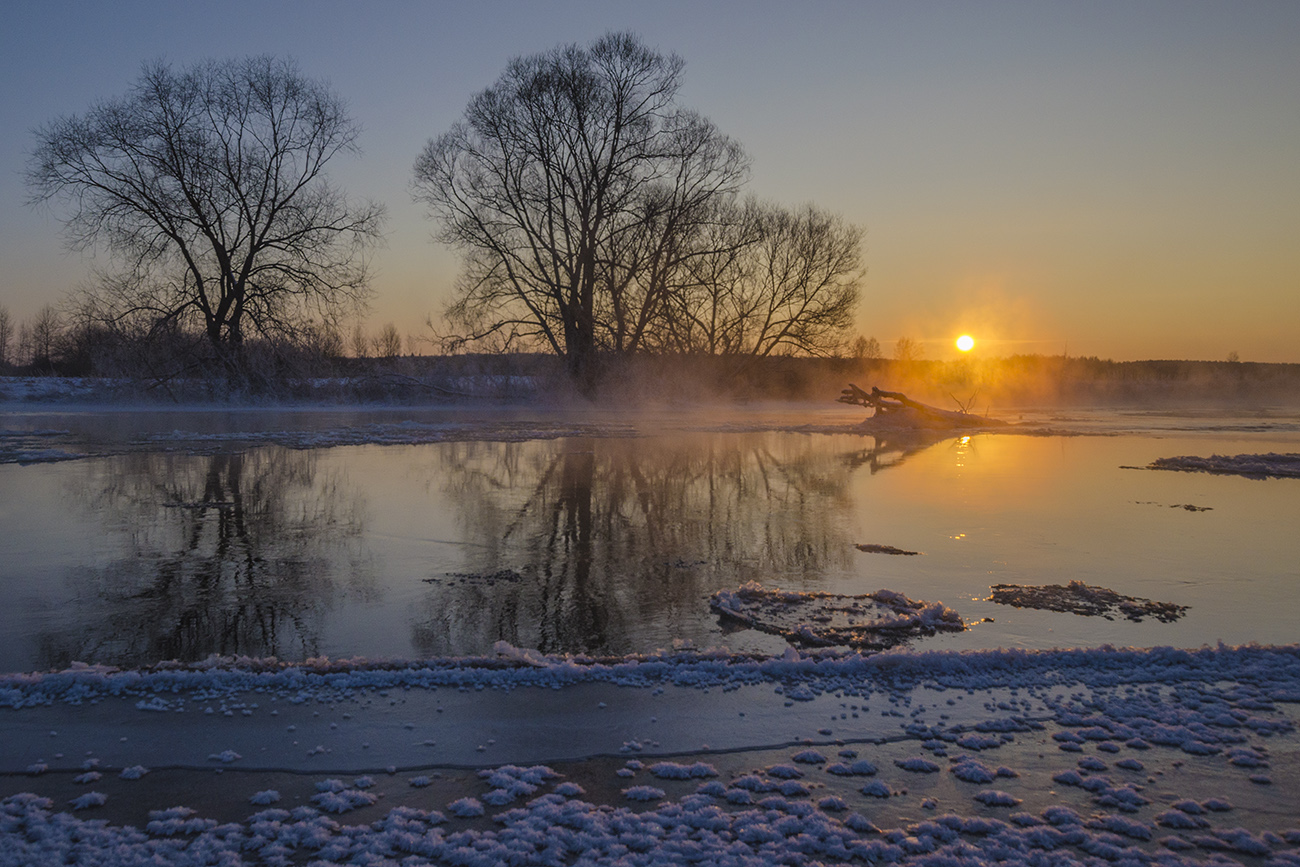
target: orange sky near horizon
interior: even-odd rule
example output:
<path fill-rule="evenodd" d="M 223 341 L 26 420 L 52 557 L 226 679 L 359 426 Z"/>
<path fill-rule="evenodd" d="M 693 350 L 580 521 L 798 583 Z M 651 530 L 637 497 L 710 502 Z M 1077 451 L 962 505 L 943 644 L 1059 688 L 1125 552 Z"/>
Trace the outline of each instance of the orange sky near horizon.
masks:
<path fill-rule="evenodd" d="M 332 0 L 286 0 L 268 7 L 250 0 L 215 0 L 202 8 L 154 0 L 53 2 L 9 7 L 0 37 L 0 304 L 21 322 L 91 278 L 94 261 L 61 247 L 57 210 L 28 207 L 21 177 L 35 126 L 125 92 L 145 61 L 164 56 L 175 63 L 264 52 L 295 56 L 306 74 L 327 79 L 347 101 L 363 129 L 361 158 L 337 160 L 330 176 L 354 196 L 382 201 L 389 209 L 386 244 L 374 255 L 374 301 L 365 326 L 373 332 L 392 321 L 403 334 L 419 335 L 447 302 L 459 267 L 456 253 L 432 242 L 433 227 L 409 196 L 412 163 L 423 144 L 455 123 L 471 96 L 493 82 L 511 58 L 625 29 L 686 60 L 681 104 L 701 111 L 746 147 L 754 163 L 748 192 L 791 205 L 811 201 L 865 228 L 863 289 L 857 329 L 891 355 L 900 336 L 920 341 L 926 358 L 954 359 L 958 334 L 975 337 L 974 356 L 1063 353 L 1127 360 L 1160 358 L 1300 362 L 1300 4 L 1281 2 L 1190 4 L 1168 0 L 1053 5 L 1033 2 L 611 3 L 597 2 L 436 4 L 399 0 L 375 6 Z M 257 27 L 212 27 L 214 6 L 221 21 L 254 20 Z"/>

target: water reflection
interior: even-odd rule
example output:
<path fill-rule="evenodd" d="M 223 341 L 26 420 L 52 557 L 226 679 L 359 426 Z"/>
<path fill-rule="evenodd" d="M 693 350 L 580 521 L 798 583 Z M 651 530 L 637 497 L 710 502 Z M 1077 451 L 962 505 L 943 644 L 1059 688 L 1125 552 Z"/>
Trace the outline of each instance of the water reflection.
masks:
<path fill-rule="evenodd" d="M 305 658 L 319 653 L 323 615 L 334 605 L 345 572 L 349 589 L 370 593 L 364 554 L 359 543 L 363 528 L 361 500 L 340 472 L 320 473 L 315 453 L 271 448 L 245 453 L 197 457 L 163 454 L 134 454 L 87 463 L 87 475 L 71 485 L 70 497 L 106 524 L 115 552 L 96 565 L 73 568 L 67 577 L 79 611 L 70 612 L 38 638 L 40 664 L 55 668 L 79 659 L 135 665 L 166 659 L 195 660 L 214 654 Z"/>
<path fill-rule="evenodd" d="M 132 454 L 47 465 L 0 467 L 0 578 L 7 602 L 0 612 L 0 670 L 60 667 L 75 661 L 136 664 L 220 654 L 400 657 L 488 653 L 497 639 L 550 652 L 624 653 L 669 646 L 675 637 L 747 651 L 781 652 L 784 640 L 746 630 L 725 636 L 707 606 L 711 594 L 755 580 L 763 585 L 852 595 L 886 588 L 953 606 L 979 628 L 928 642 L 946 648 L 1156 643 L 1193 647 L 1207 641 L 1292 641 L 1295 624 L 1275 602 L 1294 590 L 1296 485 L 1122 470 L 1167 454 L 1295 452 L 1294 437 L 1245 441 L 1206 434 L 1179 438 L 974 436 L 970 441 L 769 432 L 689 433 L 678 431 L 639 438 L 340 447 L 315 451 L 260 447 L 238 455 Z M 1028 609 L 1007 609 L 986 598 L 991 584 L 1067 584 L 1070 580 L 1191 607 L 1175 624 L 1072 623 Z M 854 543 L 895 544 L 926 556 L 894 558 L 856 552 Z M 1213 507 L 1203 512 L 1142 506 L 1148 502 Z"/>
<path fill-rule="evenodd" d="M 432 575 L 413 639 L 420 653 L 431 655 L 487 649 L 498 639 L 547 652 L 630 653 L 629 634 L 657 633 L 662 643 L 698 633 L 708 619 L 707 600 L 713 591 L 757 579 L 770 586 L 800 587 L 848 567 L 852 548 L 848 537 L 850 456 L 819 448 L 806 438 L 700 435 L 668 439 L 573 440 L 542 444 L 456 444 L 441 451 L 449 495 L 457 505 L 469 551 L 466 574 Z"/>
<path fill-rule="evenodd" d="M 910 457 L 927 449 L 937 443 L 950 438 L 950 434 L 935 431 L 918 430 L 914 431 L 900 431 L 888 436 L 877 436 L 871 439 L 873 445 L 869 448 L 855 451 L 845 456 L 844 462 L 851 470 L 866 466 L 872 475 L 882 471 L 900 466 Z M 969 443 L 970 436 L 960 438 L 964 444 Z"/>

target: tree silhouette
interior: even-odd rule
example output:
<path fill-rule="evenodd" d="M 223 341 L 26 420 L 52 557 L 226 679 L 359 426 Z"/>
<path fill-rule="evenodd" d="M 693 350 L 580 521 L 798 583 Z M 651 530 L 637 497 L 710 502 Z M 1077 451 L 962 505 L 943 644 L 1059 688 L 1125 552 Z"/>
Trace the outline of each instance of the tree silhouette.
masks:
<path fill-rule="evenodd" d="M 245 336 L 294 337 L 308 324 L 362 303 L 368 295 L 365 252 L 378 237 L 383 209 L 376 204 L 351 202 L 326 179 L 325 167 L 337 154 L 355 151 L 358 131 L 340 98 L 323 84 L 303 76 L 294 63 L 262 56 L 221 62 L 208 61 L 178 71 L 162 61 L 147 66 L 126 96 L 97 104 L 83 115 L 58 118 L 39 129 L 26 176 L 36 202 L 59 201 L 70 210 L 63 226 L 73 249 L 106 249 L 121 267 L 86 296 L 85 304 L 116 327 L 150 333 L 179 325 L 201 333 L 218 364 L 231 376 L 242 375 Z"/>
<path fill-rule="evenodd" d="M 598 352 L 636 352 L 648 326 L 660 316 L 676 269 L 692 251 L 686 240 L 713 215 L 715 202 L 735 194 L 748 168 L 742 149 L 700 115 L 675 105 L 683 61 L 656 53 L 629 34 L 608 34 L 585 48 L 574 45 L 511 61 L 499 81 L 470 101 L 463 120 L 426 146 L 415 166 L 415 194 L 442 224 L 441 239 L 466 251 L 466 270 L 448 317 L 472 339 L 505 334 L 508 344 L 546 347 L 564 357 L 569 372 L 585 392 L 596 388 Z"/>

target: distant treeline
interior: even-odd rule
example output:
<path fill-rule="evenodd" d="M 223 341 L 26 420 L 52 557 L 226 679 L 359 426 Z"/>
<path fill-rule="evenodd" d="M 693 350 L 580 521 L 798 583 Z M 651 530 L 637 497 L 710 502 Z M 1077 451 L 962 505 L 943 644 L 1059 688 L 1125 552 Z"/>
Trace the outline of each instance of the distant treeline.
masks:
<path fill-rule="evenodd" d="M 1019 355 L 997 358 L 964 358 L 951 361 L 886 359 L 869 357 L 741 356 L 666 353 L 631 357 L 611 355 L 602 359 L 600 402 L 629 406 L 762 400 L 833 402 L 847 383 L 907 392 L 913 398 L 944 408 L 996 413 L 1018 407 L 1068 405 L 1184 406 L 1300 406 L 1300 365 L 1230 361 L 1115 361 L 1089 357 Z M 547 353 L 466 353 L 451 355 L 400 354 L 398 345 L 365 357 L 345 348 L 338 339 L 282 345 L 252 340 L 247 348 L 256 377 L 239 387 L 200 360 L 186 364 L 177 361 L 203 348 L 202 342 L 174 336 L 184 347 L 119 341 L 93 328 L 63 327 L 44 352 L 0 360 L 0 376 L 92 377 L 104 380 L 103 395 L 169 401 L 295 400 L 420 403 L 485 399 L 545 403 L 583 402 L 559 356 Z"/>
<path fill-rule="evenodd" d="M 705 400 L 714 397 L 747 400 L 834 400 L 847 383 L 907 392 L 911 397 L 944 408 L 997 413 L 1000 408 L 1065 405 L 1195 406 L 1207 404 L 1300 406 L 1300 364 L 1211 361 L 1115 361 L 1089 357 L 1029 355 L 947 361 L 830 357 L 778 357 L 744 360 L 718 356 L 669 356 L 642 357 L 606 373 L 606 392 L 615 399 L 668 399 Z"/>
<path fill-rule="evenodd" d="M 1151 360 L 1119 362 L 1095 357 L 1015 355 L 1003 358 L 967 359 L 902 364 L 885 362 L 881 374 L 889 378 L 896 389 L 911 391 L 916 398 L 954 409 L 957 403 L 981 408 L 1068 405 L 1191 406 L 1210 404 L 1241 406 L 1279 404 L 1300 406 L 1300 365 L 1230 361 Z"/>

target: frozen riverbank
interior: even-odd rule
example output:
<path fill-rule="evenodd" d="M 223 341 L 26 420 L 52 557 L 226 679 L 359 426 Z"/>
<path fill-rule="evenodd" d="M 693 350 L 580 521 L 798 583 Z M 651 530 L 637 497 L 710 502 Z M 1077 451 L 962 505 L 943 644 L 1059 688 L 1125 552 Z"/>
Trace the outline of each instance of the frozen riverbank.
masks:
<path fill-rule="evenodd" d="M 221 851 L 238 863 L 397 863 L 570 863 L 580 847 L 594 863 L 674 863 L 693 854 L 714 863 L 772 863 L 773 859 L 925 862 L 940 853 L 992 862 L 1010 851 L 1084 860 L 1192 863 L 1212 855 L 1295 857 L 1297 844 L 1295 703 L 1300 700 L 1300 647 L 887 654 L 763 659 L 671 654 L 605 662 L 548 658 L 504 648 L 502 658 L 378 666 L 350 663 L 220 665 L 124 672 L 87 669 L 0 680 L 3 723 L 4 863 L 54 863 L 68 853 L 96 851 L 106 863 L 132 864 L 164 852 L 170 863 L 199 863 Z"/>

